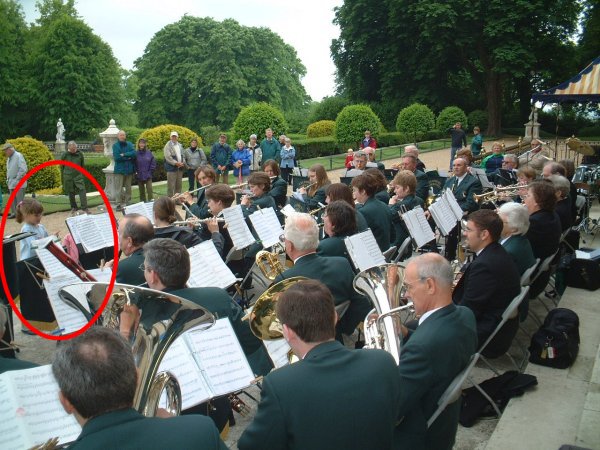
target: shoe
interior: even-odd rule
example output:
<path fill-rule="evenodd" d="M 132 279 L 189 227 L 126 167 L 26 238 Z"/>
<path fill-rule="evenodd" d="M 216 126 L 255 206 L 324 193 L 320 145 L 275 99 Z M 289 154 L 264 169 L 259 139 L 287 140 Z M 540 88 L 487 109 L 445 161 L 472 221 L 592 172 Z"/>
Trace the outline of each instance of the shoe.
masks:
<path fill-rule="evenodd" d="M 90 210 L 87 208 L 86 207 L 83 211 L 84 213 L 90 215 L 88 214 L 92 214 Z"/>

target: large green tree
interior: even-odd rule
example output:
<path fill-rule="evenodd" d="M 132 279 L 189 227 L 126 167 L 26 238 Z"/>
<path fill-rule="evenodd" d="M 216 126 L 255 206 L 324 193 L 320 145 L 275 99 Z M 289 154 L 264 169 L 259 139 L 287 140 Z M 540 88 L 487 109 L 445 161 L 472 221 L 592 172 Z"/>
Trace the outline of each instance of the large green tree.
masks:
<path fill-rule="evenodd" d="M 229 128 L 241 108 L 255 102 L 265 101 L 288 113 L 298 109 L 309 100 L 300 80 L 305 75 L 305 69 L 292 47 L 284 43 L 280 37 L 266 28 L 245 27 L 230 19 L 220 22 L 207 18 L 184 16 L 181 20 L 165 27 L 155 35 L 145 49 L 144 55 L 135 62 L 136 69 L 135 73 L 139 84 L 139 98 L 135 105 L 142 126 L 150 126 L 166 122 L 178 123 L 194 129 L 207 125 L 217 125 L 222 128 Z"/>
<path fill-rule="evenodd" d="M 33 114 L 37 120 L 38 128 L 37 135 L 47 138 L 54 136 L 57 119 L 60 117 L 65 125 L 67 138 L 77 138 L 89 135 L 89 129 L 103 127 L 112 116 L 117 120 L 124 107 L 124 89 L 122 83 L 122 71 L 109 46 L 98 37 L 83 21 L 68 14 L 53 16 L 52 20 L 44 21 L 34 33 L 39 39 L 33 46 L 33 52 L 30 60 L 32 79 L 32 100 L 35 106 Z"/>
<path fill-rule="evenodd" d="M 400 106 L 417 101 L 438 109 L 450 104 L 456 104 L 468 111 L 482 106 L 487 110 L 489 118 L 488 133 L 495 134 L 500 131 L 502 108 L 507 99 L 521 101 L 527 111 L 531 92 L 537 88 L 548 87 L 574 65 L 571 39 L 581 4 L 576 0 L 489 0 L 485 2 L 470 2 L 466 0 L 433 1 L 429 0 L 379 0 L 375 3 L 364 0 L 346 0 L 336 11 L 336 21 L 341 27 L 340 38 L 334 41 L 331 48 L 341 91 L 355 101 L 386 102 Z M 371 13 L 376 17 L 377 27 L 370 20 Z"/>
<path fill-rule="evenodd" d="M 14 137 L 24 131 L 26 119 L 22 112 L 23 106 L 26 102 L 26 98 L 23 94 L 23 87 L 26 83 L 26 74 L 23 59 L 27 29 L 20 5 L 15 0 L 0 0 L 0 125 L 0 143 L 9 137 Z"/>

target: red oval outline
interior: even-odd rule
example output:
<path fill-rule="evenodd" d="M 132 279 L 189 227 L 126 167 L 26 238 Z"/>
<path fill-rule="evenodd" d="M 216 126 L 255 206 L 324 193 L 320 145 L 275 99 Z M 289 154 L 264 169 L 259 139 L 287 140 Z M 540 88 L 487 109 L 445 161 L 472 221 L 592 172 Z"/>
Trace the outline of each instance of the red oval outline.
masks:
<path fill-rule="evenodd" d="M 0 246 L 0 279 L 6 295 L 13 310 L 20 320 L 30 330 L 40 337 L 50 340 L 60 341 L 67 340 L 80 335 L 89 329 L 93 323 L 97 321 L 107 304 L 113 289 L 115 283 L 118 266 L 118 238 L 116 220 L 112 208 L 107 207 L 112 227 L 114 247 L 114 261 L 111 278 L 108 291 L 99 309 L 89 322 L 77 331 L 63 335 L 56 336 L 42 332 L 33 326 L 24 317 L 17 306 L 8 287 L 8 285 L 4 271 L 3 254 L 3 246 Z M 110 203 L 103 189 L 92 175 L 84 168 L 69 161 L 61 160 L 52 160 L 43 163 L 28 171 L 26 175 L 21 179 L 9 197 L 0 223 L 0 235 L 4 236 L 4 232 L 8 213 L 18 191 L 22 186 L 32 175 L 45 168 L 57 165 L 64 165 L 73 168 L 77 170 L 87 177 L 98 190 L 106 206 L 110 206 Z"/>

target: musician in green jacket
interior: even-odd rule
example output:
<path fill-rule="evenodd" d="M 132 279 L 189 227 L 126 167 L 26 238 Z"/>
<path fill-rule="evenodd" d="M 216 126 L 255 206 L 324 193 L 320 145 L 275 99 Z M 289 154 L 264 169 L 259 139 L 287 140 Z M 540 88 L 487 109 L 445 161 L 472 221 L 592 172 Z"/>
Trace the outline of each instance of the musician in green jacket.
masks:
<path fill-rule="evenodd" d="M 415 195 L 415 191 L 417 184 L 416 176 L 409 170 L 402 170 L 397 173 L 392 182 L 394 189 L 394 196 L 390 199 L 389 204 L 390 211 L 392 215 L 392 221 L 395 231 L 393 245 L 400 246 L 409 235 L 408 230 L 400 215 L 402 213 L 413 209 L 418 206 L 423 207 L 423 200 Z"/>
<path fill-rule="evenodd" d="M 132 408 L 137 385 L 137 371 L 130 345 L 113 330 L 102 327 L 92 327 L 86 333 L 64 342 L 58 347 L 52 366 L 52 370 L 60 389 L 59 398 L 66 412 L 73 415 L 82 427 L 81 433 L 69 449 L 106 449 L 110 448 L 129 449 L 190 448 L 215 449 L 226 449 L 213 422 L 208 417 L 197 415 L 164 418 L 143 416 Z"/>
<path fill-rule="evenodd" d="M 317 249 L 317 255 L 322 256 L 338 256 L 345 257 L 351 264 L 352 262 L 344 241 L 346 237 L 356 234 L 357 230 L 356 219 L 356 213 L 353 207 L 349 205 L 344 201 L 340 200 L 328 204 L 323 215 L 322 215 L 324 230 L 327 237 L 319 242 Z"/>
<path fill-rule="evenodd" d="M 381 251 L 384 252 L 390 248 L 390 240 L 392 227 L 391 216 L 388 205 L 374 198 L 377 186 L 376 178 L 366 173 L 354 177 L 351 183 L 354 197 L 363 206 L 358 209 L 365 218 L 376 240 Z"/>
<path fill-rule="evenodd" d="M 315 164 L 308 169 L 308 174 L 310 185 L 308 189 L 301 187 L 298 191 L 303 197 L 305 203 L 306 203 L 308 211 L 318 209 L 320 205 L 325 203 L 327 188 L 331 183 L 327 175 L 327 173 L 323 165 L 319 164 Z"/>
<path fill-rule="evenodd" d="M 276 308 L 277 315 L 282 324 L 283 334 L 300 361 L 272 372 L 264 378 L 259 406 L 253 421 L 244 432 L 237 443 L 240 450 L 263 449 L 358 450 L 391 448 L 393 429 L 396 424 L 401 387 L 395 362 L 391 355 L 381 350 L 351 350 L 334 340 L 336 316 L 332 294 L 322 283 L 314 280 L 297 282 L 280 296 Z"/>
<path fill-rule="evenodd" d="M 251 196 L 247 195 L 243 196 L 240 203 L 242 207 L 242 211 L 245 217 L 247 217 L 260 209 L 265 209 L 271 207 L 277 212 L 278 210 L 277 206 L 273 197 L 268 194 L 270 187 L 270 177 L 264 172 L 253 172 L 248 179 L 248 186 L 252 194 Z"/>
<path fill-rule="evenodd" d="M 284 207 L 287 201 L 287 193 L 288 183 L 280 177 L 281 173 L 279 165 L 275 160 L 271 159 L 266 161 L 263 166 L 265 172 L 270 178 L 270 189 L 267 193 L 272 197 L 273 197 L 278 208 Z"/>

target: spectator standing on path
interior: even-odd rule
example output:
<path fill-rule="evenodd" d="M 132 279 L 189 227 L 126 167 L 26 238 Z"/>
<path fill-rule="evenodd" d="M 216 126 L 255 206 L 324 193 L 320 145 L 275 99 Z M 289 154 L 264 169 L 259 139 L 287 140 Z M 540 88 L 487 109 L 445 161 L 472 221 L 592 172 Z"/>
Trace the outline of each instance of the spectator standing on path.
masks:
<path fill-rule="evenodd" d="M 294 162 L 296 155 L 295 148 L 291 144 L 291 139 L 285 136 L 284 145 L 280 151 L 281 162 L 280 166 L 282 174 L 282 178 L 291 186 L 291 178 L 290 176 L 295 165 Z"/>
<path fill-rule="evenodd" d="M 474 136 L 473 137 L 471 145 L 471 151 L 473 156 L 476 156 L 480 154 L 482 149 L 483 143 L 483 138 L 480 132 L 480 127 L 476 126 L 473 129 Z"/>
<path fill-rule="evenodd" d="M 145 139 L 140 139 L 138 143 L 138 150 L 136 156 L 136 171 L 140 195 L 140 199 L 142 202 L 153 201 L 153 192 L 152 179 L 153 173 L 156 168 L 156 161 L 150 149 L 147 148 L 147 144 Z"/>
<path fill-rule="evenodd" d="M 245 183 L 250 175 L 251 153 L 245 145 L 244 141 L 240 139 L 236 144 L 236 150 L 232 153 L 231 160 L 231 164 L 233 168 L 233 174 L 236 179 L 238 184 Z"/>
<path fill-rule="evenodd" d="M 14 191 L 17 185 L 26 174 L 28 169 L 25 159 L 21 153 L 16 150 L 13 144 L 7 143 L 2 147 L 7 158 L 7 184 L 10 194 Z M 11 219 L 16 217 L 16 206 L 24 199 L 27 182 L 25 182 L 16 194 L 11 206 L 11 211 L 7 218 Z"/>
<path fill-rule="evenodd" d="M 375 149 L 377 148 L 377 143 L 375 139 L 371 135 L 371 131 L 369 130 L 365 130 L 364 136 L 365 136 L 363 140 L 362 140 L 359 148 L 364 149 L 368 147 Z"/>
<path fill-rule="evenodd" d="M 74 194 L 78 193 L 80 200 L 81 208 L 85 213 L 90 214 L 87 204 L 87 200 L 84 177 L 83 173 L 76 169 L 62 164 L 60 167 L 62 183 L 64 193 L 68 195 L 71 208 L 71 215 L 76 215 L 78 208 Z M 68 161 L 85 169 L 84 157 L 83 153 L 78 149 L 75 141 L 68 141 L 67 150 L 60 157 L 61 160 Z"/>
<path fill-rule="evenodd" d="M 211 149 L 210 158 L 213 167 L 217 175 L 216 180 L 217 183 L 221 182 L 228 185 L 228 174 L 231 162 L 232 150 L 226 142 L 228 137 L 224 134 L 220 134 L 218 142 L 214 143 Z"/>
<path fill-rule="evenodd" d="M 195 136 L 190 142 L 190 146 L 184 152 L 184 160 L 186 167 L 188 179 L 189 184 L 188 191 L 193 191 L 195 188 L 195 171 L 202 165 L 207 165 L 207 159 L 203 149 L 198 147 L 198 140 Z"/>
<path fill-rule="evenodd" d="M 121 129 L 118 133 L 118 140 L 112 147 L 115 164 L 114 168 L 115 182 L 115 202 L 117 203 L 116 210 L 120 211 L 131 201 L 131 189 L 133 177 L 135 170 L 136 151 L 132 143 L 126 140 L 126 132 Z"/>
<path fill-rule="evenodd" d="M 457 122 L 453 127 L 447 130 L 451 135 L 451 148 L 450 171 L 453 167 L 453 163 L 455 156 L 456 152 L 463 147 L 467 146 L 466 134 L 461 127 L 461 123 Z"/>
<path fill-rule="evenodd" d="M 170 139 L 165 146 L 163 150 L 165 159 L 165 169 L 167 173 L 167 196 L 171 197 L 176 193 L 182 193 L 182 178 L 185 165 L 183 161 L 183 154 L 184 150 L 182 145 L 178 141 L 178 135 L 177 131 L 172 131 L 170 134 Z"/>
<path fill-rule="evenodd" d="M 266 137 L 262 141 L 260 145 L 262 152 L 262 157 L 264 162 L 271 159 L 276 160 L 279 164 L 280 160 L 280 151 L 281 147 L 278 141 L 273 138 L 273 132 L 271 128 L 266 128 L 265 133 Z"/>
<path fill-rule="evenodd" d="M 262 151 L 257 141 L 257 134 L 252 134 L 249 138 L 248 149 L 251 154 L 251 163 L 250 170 L 253 171 L 261 171 L 262 155 Z"/>

